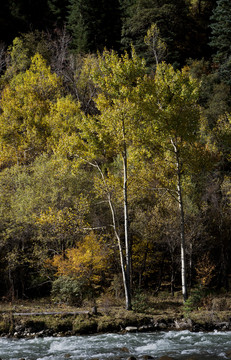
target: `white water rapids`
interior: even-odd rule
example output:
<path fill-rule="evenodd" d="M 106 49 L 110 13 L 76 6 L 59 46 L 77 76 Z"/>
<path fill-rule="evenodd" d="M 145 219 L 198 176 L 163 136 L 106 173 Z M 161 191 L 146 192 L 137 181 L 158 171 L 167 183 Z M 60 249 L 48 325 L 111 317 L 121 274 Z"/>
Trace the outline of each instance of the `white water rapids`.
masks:
<path fill-rule="evenodd" d="M 169 331 L 167 332 L 124 334 L 106 334 L 82 336 L 60 337 L 51 337 L 28 339 L 14 339 L 0 338 L 0 356 L 1 360 L 17 360 L 21 359 L 30 360 L 63 360 L 68 358 L 72 360 L 103 359 L 113 360 L 128 359 L 130 355 L 140 359 L 145 355 L 151 355 L 155 360 L 166 354 L 175 359 L 190 360 L 198 360 L 207 359 L 211 360 L 226 359 L 227 352 L 231 352 L 231 332 L 226 332 L 194 333 L 187 331 Z"/>

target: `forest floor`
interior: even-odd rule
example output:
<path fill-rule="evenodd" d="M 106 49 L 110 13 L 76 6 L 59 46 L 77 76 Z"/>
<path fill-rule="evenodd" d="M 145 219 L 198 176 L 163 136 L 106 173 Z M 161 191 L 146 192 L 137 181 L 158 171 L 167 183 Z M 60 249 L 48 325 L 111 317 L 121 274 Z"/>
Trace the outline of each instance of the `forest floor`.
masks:
<path fill-rule="evenodd" d="M 181 294 L 179 292 L 172 297 L 164 291 L 156 296 L 140 295 L 135 297 L 132 311 L 126 311 L 124 308 L 124 300 L 105 295 L 97 299 L 95 303 L 91 301 L 85 302 L 82 307 L 77 307 L 66 304 L 55 304 L 48 298 L 33 300 L 19 300 L 12 302 L 0 302 L 0 333 L 3 337 L 7 335 L 24 336 L 33 335 L 37 333 L 44 335 L 66 335 L 116 331 L 125 331 L 129 327 L 130 331 L 139 329 L 146 330 L 167 330 L 171 328 L 177 329 L 187 328 L 192 330 L 192 324 L 197 324 L 194 329 L 206 331 L 215 328 L 219 330 L 231 330 L 231 293 L 227 293 L 218 295 L 210 295 L 201 300 L 200 304 L 193 310 L 190 304 L 183 305 Z M 94 313 L 95 305 L 98 313 Z"/>

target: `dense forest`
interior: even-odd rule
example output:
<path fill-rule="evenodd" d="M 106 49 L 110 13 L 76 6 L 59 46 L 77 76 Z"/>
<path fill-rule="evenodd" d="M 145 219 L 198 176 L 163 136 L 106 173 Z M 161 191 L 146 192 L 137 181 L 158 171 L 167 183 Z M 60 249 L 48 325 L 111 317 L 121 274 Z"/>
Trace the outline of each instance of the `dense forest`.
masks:
<path fill-rule="evenodd" d="M 1 7 L 0 24 L 0 285 L 0 296 L 7 300 L 51 296 L 55 300 L 81 305 L 84 299 L 93 299 L 102 293 L 125 298 L 126 308 L 131 309 L 133 296 L 138 293 L 149 292 L 155 294 L 164 289 L 169 292 L 182 291 L 184 301 L 189 297 L 191 289 L 198 287 L 212 291 L 229 291 L 231 272 L 231 92 L 231 0 L 27 0 L 4 0 Z"/>

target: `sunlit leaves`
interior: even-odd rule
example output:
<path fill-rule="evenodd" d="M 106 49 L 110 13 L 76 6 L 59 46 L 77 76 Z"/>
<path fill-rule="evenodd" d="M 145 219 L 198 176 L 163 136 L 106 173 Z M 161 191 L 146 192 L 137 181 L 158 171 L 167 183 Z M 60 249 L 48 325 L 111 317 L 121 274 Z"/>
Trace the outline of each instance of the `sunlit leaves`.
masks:
<path fill-rule="evenodd" d="M 131 59 L 127 53 L 120 56 L 114 51 L 110 52 L 104 51 L 103 56 L 99 56 L 99 63 L 98 67 L 93 68 L 92 74 L 95 84 L 106 94 L 110 97 L 117 98 L 125 98 L 130 95 L 133 87 L 135 87 L 139 79 L 143 77 L 146 72 L 145 62 L 140 59 L 133 49 Z"/>
<path fill-rule="evenodd" d="M 50 107 L 60 95 L 61 85 L 60 79 L 56 75 L 51 73 L 44 60 L 40 55 L 36 55 L 32 60 L 30 68 L 25 72 L 20 73 L 13 78 L 3 91 L 1 102 L 1 108 L 2 112 L 0 116 L 0 140 L 5 146 L 10 148 L 10 152 L 14 151 L 14 158 L 19 162 L 31 160 L 40 152 L 46 150 L 47 140 L 50 135 L 50 128 L 47 116 L 50 112 Z"/>
<path fill-rule="evenodd" d="M 105 278 L 105 272 L 107 272 L 110 266 L 110 256 L 111 252 L 109 248 L 105 242 L 102 238 L 98 239 L 94 233 L 90 233 L 79 243 L 77 247 L 67 249 L 65 253 L 65 258 L 61 255 L 55 255 L 52 261 L 52 265 L 57 269 L 57 275 L 62 276 L 72 276 L 70 277 L 81 279 L 81 278 L 88 279 L 89 284 L 94 284 L 96 285 Z"/>
<path fill-rule="evenodd" d="M 165 42 L 161 39 L 160 32 L 159 28 L 158 27 L 154 22 L 148 30 L 146 35 L 144 39 L 145 44 L 150 48 L 154 56 L 156 64 L 158 64 L 163 57 L 165 55 L 167 46 L 166 46 Z"/>
<path fill-rule="evenodd" d="M 198 106 L 196 104 L 199 94 L 199 83 L 188 74 L 187 69 L 181 71 L 179 70 L 175 71 L 172 66 L 163 63 L 157 66 L 154 82 L 155 85 L 153 89 L 153 93 L 158 105 L 158 111 L 152 115 L 155 116 L 157 123 L 157 128 L 162 131 L 164 136 L 178 136 L 183 138 L 186 140 L 190 140 L 198 130 L 199 123 L 198 120 L 200 115 Z M 149 101 L 151 106 L 150 97 Z"/>
<path fill-rule="evenodd" d="M 54 104 L 51 104 L 50 111 L 47 117 L 47 121 L 49 124 L 51 130 L 50 145 L 53 150 L 59 152 L 68 154 L 73 152 L 72 148 L 77 146 L 78 140 L 78 133 L 80 130 L 80 126 L 82 119 L 80 105 L 71 98 L 67 96 L 67 97 L 58 98 Z"/>

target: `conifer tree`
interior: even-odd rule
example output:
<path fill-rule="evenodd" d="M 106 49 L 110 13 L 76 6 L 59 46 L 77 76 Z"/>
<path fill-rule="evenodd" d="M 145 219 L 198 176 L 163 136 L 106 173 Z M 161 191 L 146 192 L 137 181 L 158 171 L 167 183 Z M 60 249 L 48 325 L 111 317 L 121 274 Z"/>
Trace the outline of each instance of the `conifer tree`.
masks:
<path fill-rule="evenodd" d="M 228 0 L 219 0 L 216 7 L 213 12 L 211 19 L 212 23 L 211 24 L 212 34 L 211 39 L 210 46 L 216 49 L 215 60 L 220 64 L 219 73 L 221 79 L 225 82 L 230 85 L 231 83 L 230 79 L 231 63 L 231 2 Z"/>
<path fill-rule="evenodd" d="M 121 40 L 123 45 L 127 50 L 132 42 L 138 54 L 144 56 L 148 63 L 150 62 L 150 53 L 147 55 L 147 47 L 144 43 L 144 38 L 152 23 L 155 23 L 160 30 L 160 36 L 167 45 L 168 51 L 168 61 L 181 63 L 187 57 L 186 50 L 186 43 L 187 41 L 185 35 L 189 29 L 188 16 L 189 11 L 186 2 L 183 0 L 172 1 L 174 0 L 163 0 L 159 1 L 155 0 L 137 0 L 128 7 L 126 16 L 123 20 L 122 33 L 122 38 Z"/>
<path fill-rule="evenodd" d="M 56 25 L 59 27 L 63 27 L 64 24 L 66 19 L 67 14 L 67 10 L 68 0 L 48 0 L 48 6 L 52 15 L 53 20 L 55 25 Z"/>
<path fill-rule="evenodd" d="M 97 2 L 93 0 L 69 0 L 67 22 L 67 26 L 73 38 L 72 47 L 75 51 L 84 53 L 89 52 L 102 51 L 105 47 L 110 48 L 117 48 L 120 38 L 120 9 L 118 0 L 101 0 Z"/>
<path fill-rule="evenodd" d="M 231 54 L 231 2 L 228 0 L 219 0 L 216 7 L 213 12 L 211 19 L 212 23 L 211 24 L 212 33 L 210 45 L 217 50 L 216 55 L 219 60 L 227 60 Z"/>

